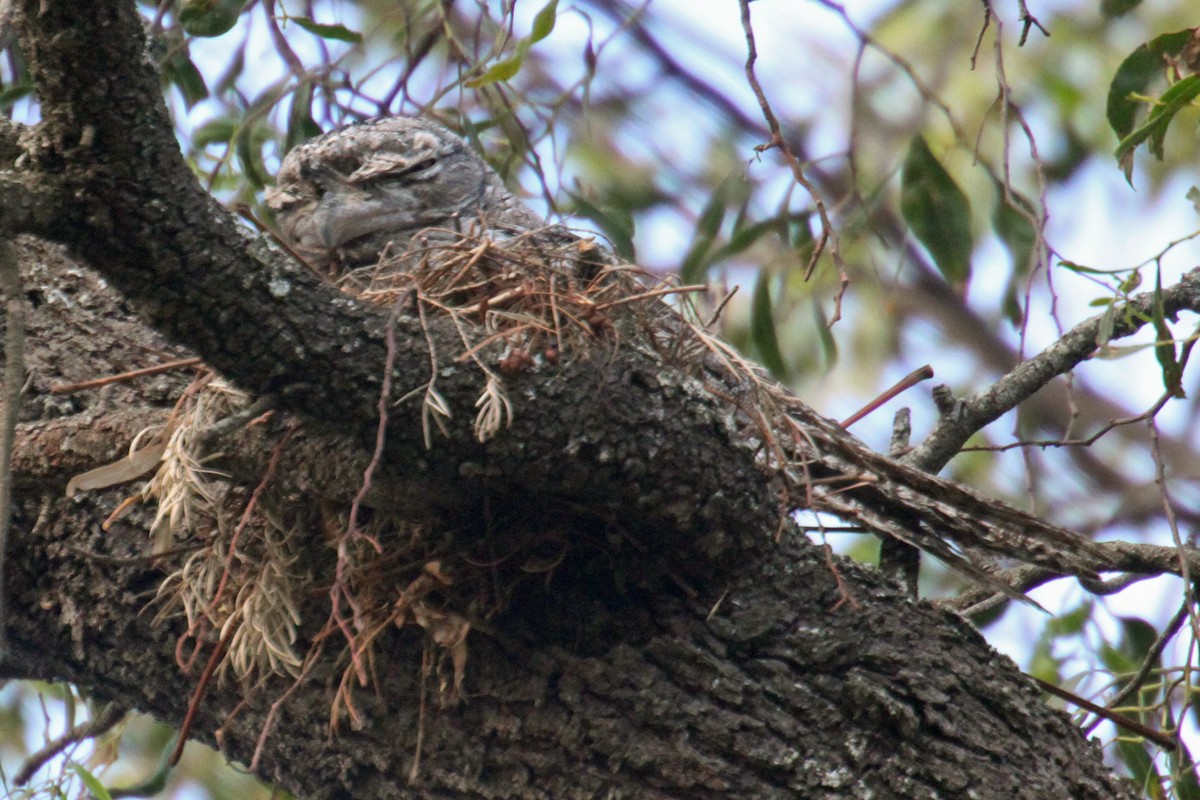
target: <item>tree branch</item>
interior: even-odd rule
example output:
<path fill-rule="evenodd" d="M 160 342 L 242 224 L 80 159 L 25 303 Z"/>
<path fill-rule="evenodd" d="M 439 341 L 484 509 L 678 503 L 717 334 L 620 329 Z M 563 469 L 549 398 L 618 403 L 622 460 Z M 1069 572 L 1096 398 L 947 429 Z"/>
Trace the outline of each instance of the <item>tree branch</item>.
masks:
<path fill-rule="evenodd" d="M 1106 314 L 1099 314 L 1077 325 L 1041 353 L 1021 363 L 990 387 L 960 401 L 954 415 L 943 415 L 928 437 L 903 459 L 907 463 L 936 472 L 958 453 L 971 436 L 1029 397 L 1055 377 L 1066 373 L 1095 354 L 1099 332 Z M 1115 320 L 1110 339 L 1115 340 L 1131 335 L 1139 330 L 1150 320 L 1154 293 L 1146 292 L 1135 297 L 1129 303 L 1113 309 L 1110 316 Z M 1200 311 L 1200 268 L 1184 275 L 1178 284 L 1162 289 L 1164 314 L 1169 318 L 1183 310 Z"/>

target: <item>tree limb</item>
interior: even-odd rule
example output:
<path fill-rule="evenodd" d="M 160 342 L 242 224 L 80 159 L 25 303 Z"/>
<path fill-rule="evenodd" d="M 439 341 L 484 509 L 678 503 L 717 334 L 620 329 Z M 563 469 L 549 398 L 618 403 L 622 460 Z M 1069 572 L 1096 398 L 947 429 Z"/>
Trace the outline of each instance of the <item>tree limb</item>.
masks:
<path fill-rule="evenodd" d="M 1150 321 L 1153 292 L 1145 292 L 1105 314 L 1098 314 L 1078 324 L 1039 354 L 1019 364 L 989 388 L 959 401 L 955 415 L 942 417 L 927 438 L 904 458 L 905 462 L 937 472 L 958 452 L 972 435 L 1029 397 L 1055 377 L 1066 373 L 1095 354 L 1101 326 L 1106 315 L 1115 319 L 1110 339 L 1116 340 L 1133 334 Z M 1165 316 L 1170 317 L 1183 310 L 1200 311 L 1200 269 L 1194 269 L 1184 275 L 1177 284 L 1163 289 L 1162 296 Z"/>

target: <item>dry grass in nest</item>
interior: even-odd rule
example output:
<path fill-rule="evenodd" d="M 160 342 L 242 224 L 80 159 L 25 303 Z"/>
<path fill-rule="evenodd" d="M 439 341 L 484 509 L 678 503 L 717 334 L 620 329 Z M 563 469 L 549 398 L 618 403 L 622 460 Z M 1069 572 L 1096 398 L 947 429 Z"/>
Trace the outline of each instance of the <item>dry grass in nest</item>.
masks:
<path fill-rule="evenodd" d="M 218 636 L 227 649 L 219 669 L 247 687 L 273 674 L 302 679 L 328 643 L 342 641 L 344 672 L 332 716 L 358 721 L 353 689 L 370 685 L 378 637 L 393 627 L 417 626 L 427 637 L 426 676 L 438 675 L 438 694 L 445 703 L 458 696 L 467 659 L 467 635 L 473 622 L 501 614 L 513 589 L 543 541 L 525 542 L 526 554 L 512 557 L 507 586 L 496 588 L 496 565 L 474 564 L 423 524 L 373 513 L 356 502 L 350 510 L 296 513 L 296 507 L 320 507 L 316 498 L 283 497 L 276 493 L 269 470 L 258 486 L 236 486 L 204 469 L 203 434 L 224 417 L 246 408 L 251 400 L 209 376 L 182 398 L 158 471 L 145 490 L 160 503 L 155 530 L 158 550 L 181 540 L 203 543 L 159 590 L 163 614 L 183 612 L 195 651 Z M 638 268 L 617 263 L 600 247 L 554 228 L 507 237 L 430 232 L 407 251 L 341 277 L 341 290 L 366 302 L 416 313 L 425 325 L 434 317 L 451 319 L 463 345 L 454 361 L 475 366 L 484 377 L 473 430 L 480 442 L 499 434 L 517 412 L 505 392 L 504 377 L 623 346 L 648 347 L 708 383 L 713 395 L 728 398 L 741 425 L 762 445 L 763 462 L 794 472 L 793 485 L 803 484 L 802 452 L 809 446 L 798 426 L 787 426 L 785 395 L 727 345 L 703 330 L 686 295 L 706 288 L 655 281 Z M 303 624 L 298 598 L 311 594 L 315 585 L 329 587 L 329 617 L 305 653 L 297 651 L 297 632 Z M 434 445 L 434 428 L 449 419 L 450 409 L 437 391 L 438 357 L 431 344 L 430 380 L 399 399 L 421 394 L 426 445 Z M 312 576 L 299 562 L 319 563 L 322 557 L 302 549 L 313 544 L 312 527 L 323 528 L 330 574 Z M 683 295 L 682 312 L 663 301 L 667 295 Z M 775 431 L 787 432 L 788 446 L 779 446 Z M 180 664 L 191 663 L 181 640 Z"/>

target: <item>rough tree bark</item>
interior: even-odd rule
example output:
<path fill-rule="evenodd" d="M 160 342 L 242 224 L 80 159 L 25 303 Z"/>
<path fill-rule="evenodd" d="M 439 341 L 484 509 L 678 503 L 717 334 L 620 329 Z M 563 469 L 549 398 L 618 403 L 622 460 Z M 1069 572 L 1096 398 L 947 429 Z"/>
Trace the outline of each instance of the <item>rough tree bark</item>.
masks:
<path fill-rule="evenodd" d="M 453 524 L 526 514 L 526 526 L 563 525 L 565 535 L 596 542 L 619 531 L 622 541 L 600 566 L 580 555 L 550 582 L 526 585 L 503 616 L 471 636 L 465 703 L 419 713 L 421 638 L 408 630 L 394 633 L 377 664 L 378 696 L 360 698 L 363 723 L 329 737 L 328 722 L 336 666 L 326 663 L 282 705 L 256 769 L 302 797 L 861 797 L 1132 798 L 1066 717 L 1046 706 L 1028 681 L 960 618 L 906 599 L 869 570 L 834 560 L 786 530 L 780 545 L 776 490 L 725 420 L 726 412 L 632 349 L 516 379 L 514 426 L 484 447 L 474 439 L 469 425 L 479 377 L 467 370 L 445 370 L 439 387 L 456 414 L 446 438 L 427 451 L 415 408 L 400 408 L 388 428 L 386 469 L 376 500 L 424 506 Z M 99 530 L 121 493 L 61 496 L 69 476 L 117 455 L 140 425 L 163 417 L 177 384 L 158 378 L 148 392 L 122 388 L 63 404 L 36 394 L 48 384 L 142 364 L 130 342 L 187 347 L 249 392 L 275 395 L 281 407 L 307 420 L 288 472 L 332 501 L 348 502 L 359 483 L 375 432 L 387 317 L 353 302 L 237 229 L 230 215 L 200 191 L 178 152 L 156 77 L 142 59 L 142 30 L 132 1 L 22 0 L 22 42 L 35 74 L 44 122 L 21 138 L 5 130 L 0 227 L 60 242 L 115 287 L 140 317 L 175 345 L 142 330 L 96 280 L 39 243 L 23 248 L 27 287 L 35 307 L 30 360 L 39 374 L 17 452 L 17 508 L 8 591 L 12 653 L 0 667 L 7 676 L 70 680 L 94 694 L 179 724 L 197 680 L 177 668 L 174 647 L 182 630 L 140 612 L 162 578 L 162 566 L 144 559 L 147 532 L 136 517 Z M 245 699 L 236 686 L 209 688 L 194 734 L 249 763 L 270 705 L 290 684 L 280 681 Z M 412 387 L 429 376 L 428 334 L 444 353 L 455 353 L 453 331 L 397 319 L 396 375 Z M 229 443 L 250 476 L 265 457 L 264 444 L 245 432 Z M 422 766 L 411 783 L 408 775 L 422 728 Z M 79 342 L 80 358 L 63 354 L 63 342 Z"/>

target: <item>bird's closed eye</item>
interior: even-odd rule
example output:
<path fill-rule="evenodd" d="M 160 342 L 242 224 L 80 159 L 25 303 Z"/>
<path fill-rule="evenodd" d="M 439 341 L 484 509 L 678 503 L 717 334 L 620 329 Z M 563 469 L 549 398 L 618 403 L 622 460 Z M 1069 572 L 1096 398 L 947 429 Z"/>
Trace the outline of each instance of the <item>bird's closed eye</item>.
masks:
<path fill-rule="evenodd" d="M 354 184 L 360 184 L 382 178 L 391 179 L 401 179 L 410 178 L 433 167 L 438 161 L 436 155 L 430 154 L 414 159 L 395 153 L 374 153 L 365 159 L 349 177 L 349 181 Z"/>

